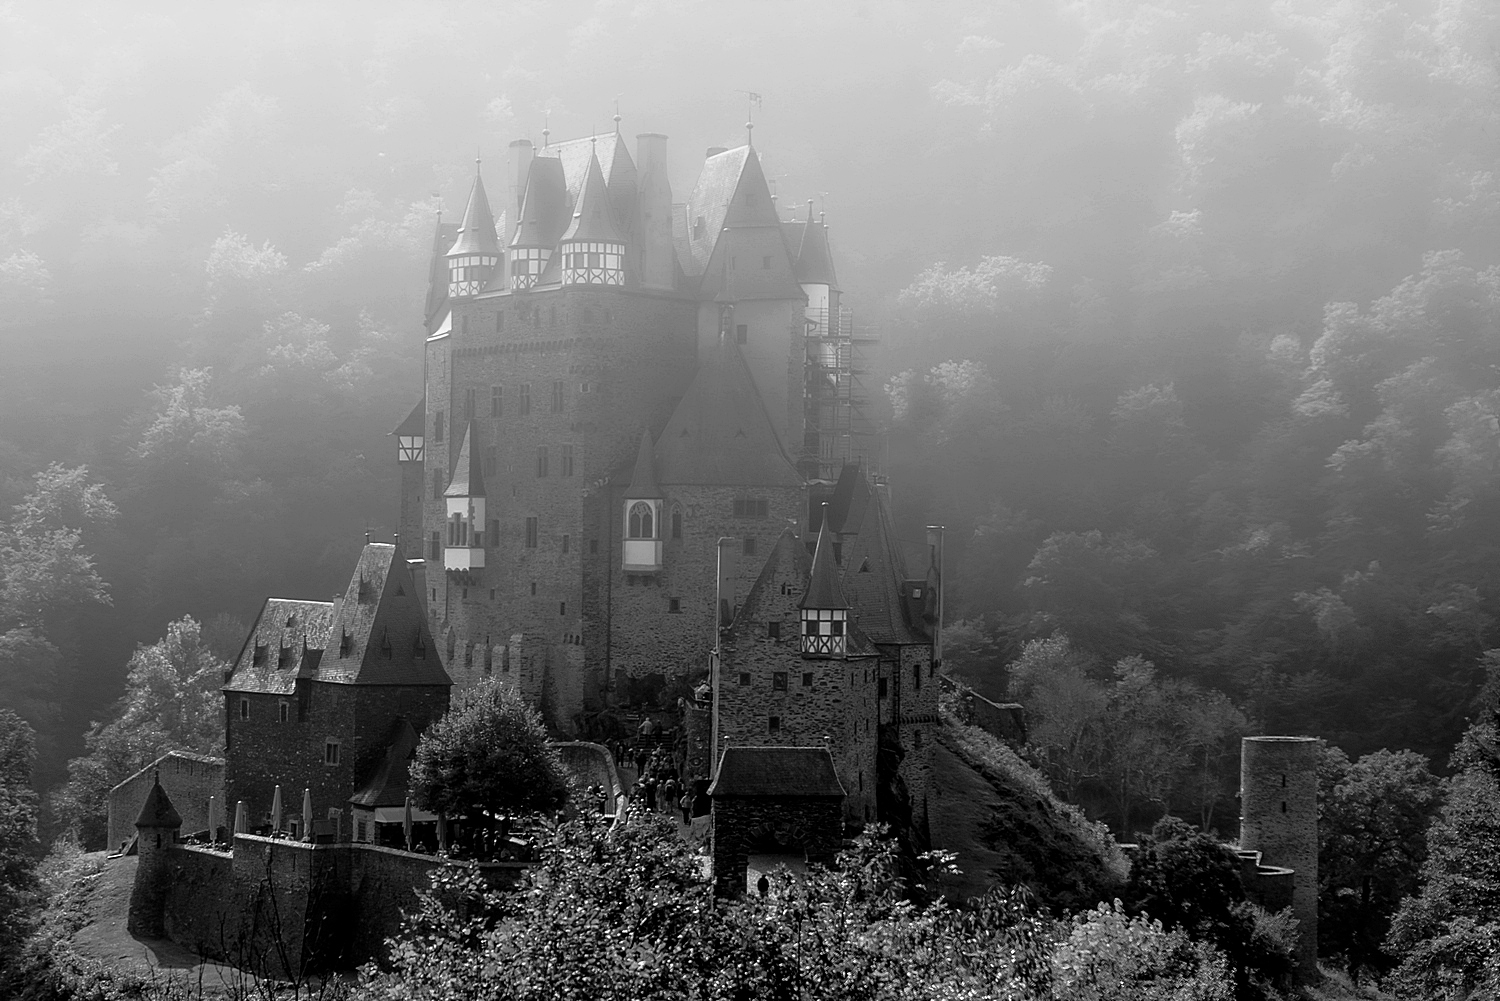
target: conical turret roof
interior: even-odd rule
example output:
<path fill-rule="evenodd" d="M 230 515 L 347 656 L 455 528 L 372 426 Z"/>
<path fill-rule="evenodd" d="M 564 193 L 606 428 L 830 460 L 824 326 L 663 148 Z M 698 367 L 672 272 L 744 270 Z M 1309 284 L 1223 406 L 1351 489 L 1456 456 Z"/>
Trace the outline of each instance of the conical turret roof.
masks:
<path fill-rule="evenodd" d="M 135 824 L 137 828 L 153 827 L 158 828 L 181 828 L 182 820 L 159 781 L 157 774 Z"/>
<path fill-rule="evenodd" d="M 826 227 L 821 219 L 815 222 L 810 219 L 804 228 L 795 268 L 797 280 L 803 284 L 824 284 L 837 289 L 837 282 L 827 237 Z"/>
<path fill-rule="evenodd" d="M 494 219 L 484 188 L 481 175 L 477 171 L 456 241 L 448 252 L 448 256 L 476 254 L 498 255 L 500 250 Z"/>
<path fill-rule="evenodd" d="M 829 527 L 828 506 L 825 502 L 822 506 L 823 514 L 807 588 L 799 607 L 805 609 L 850 609 L 839 580 L 839 570 L 833 552 L 834 541 Z"/>
<path fill-rule="evenodd" d="M 571 224 L 562 237 L 562 241 L 578 241 L 624 243 L 615 221 L 607 185 L 598 158 L 595 154 L 590 160 L 588 171 L 577 201 Z"/>
<path fill-rule="evenodd" d="M 478 448 L 474 441 L 474 425 L 472 421 L 466 429 L 450 483 L 444 493 L 444 497 L 473 497 L 485 495 L 485 490 Z"/>
<path fill-rule="evenodd" d="M 557 157 L 539 155 L 531 161 L 517 227 L 511 242 L 511 247 L 540 247 L 550 249 L 555 246 L 566 219 L 567 186 L 561 162 Z"/>
<path fill-rule="evenodd" d="M 648 429 L 643 429 L 637 457 L 631 480 L 626 493 L 627 499 L 638 499 L 661 498 L 662 494 L 658 486 L 654 469 L 655 457 L 650 434 Z"/>

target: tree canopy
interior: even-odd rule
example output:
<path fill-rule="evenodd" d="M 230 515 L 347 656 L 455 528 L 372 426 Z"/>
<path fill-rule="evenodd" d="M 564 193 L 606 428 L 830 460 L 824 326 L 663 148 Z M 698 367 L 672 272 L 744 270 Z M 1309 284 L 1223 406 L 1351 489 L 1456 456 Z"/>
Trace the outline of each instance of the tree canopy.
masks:
<path fill-rule="evenodd" d="M 541 716 L 515 689 L 490 677 L 460 694 L 458 704 L 426 729 L 420 738 L 410 772 L 414 798 L 421 808 L 453 817 L 498 816 L 555 809 L 563 803 L 568 794 L 568 775 L 555 748 L 551 747 Z"/>

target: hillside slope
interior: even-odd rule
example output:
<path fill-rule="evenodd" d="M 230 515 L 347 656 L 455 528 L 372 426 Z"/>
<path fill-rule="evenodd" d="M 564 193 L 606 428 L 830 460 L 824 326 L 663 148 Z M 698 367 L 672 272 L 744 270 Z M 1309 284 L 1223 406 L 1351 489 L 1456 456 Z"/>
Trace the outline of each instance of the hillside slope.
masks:
<path fill-rule="evenodd" d="M 928 820 L 933 847 L 955 852 L 960 874 L 941 879 L 942 892 L 951 897 L 978 896 L 992 886 L 1026 885 L 1046 904 L 1071 911 L 1090 906 L 1110 896 L 1127 875 L 1128 863 L 1104 826 L 1089 822 L 1077 808 L 1063 802 L 1051 791 L 1046 779 L 999 740 L 945 712 L 932 753 L 934 807 Z"/>

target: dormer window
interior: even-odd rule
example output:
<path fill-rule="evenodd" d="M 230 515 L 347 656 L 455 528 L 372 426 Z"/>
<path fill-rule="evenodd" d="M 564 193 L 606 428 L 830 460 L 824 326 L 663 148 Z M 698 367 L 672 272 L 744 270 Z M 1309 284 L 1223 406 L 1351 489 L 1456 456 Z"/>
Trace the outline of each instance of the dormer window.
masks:
<path fill-rule="evenodd" d="M 268 654 L 268 645 L 259 643 L 254 646 L 252 664 L 257 667 L 264 666 L 267 660 Z"/>
<path fill-rule="evenodd" d="M 380 654 L 383 659 L 391 659 L 393 655 L 392 645 L 389 638 L 388 630 L 383 630 L 380 648 Z"/>
<path fill-rule="evenodd" d="M 693 238 L 696 240 L 702 239 L 706 232 L 706 226 L 704 217 L 700 216 L 695 218 L 693 229 Z"/>
<path fill-rule="evenodd" d="M 292 658 L 292 647 L 284 645 L 279 648 L 278 665 L 278 669 L 284 669 L 290 666 Z"/>
<path fill-rule="evenodd" d="M 339 657 L 348 657 L 352 643 L 352 636 L 347 630 L 341 628 L 341 636 L 339 646 Z"/>

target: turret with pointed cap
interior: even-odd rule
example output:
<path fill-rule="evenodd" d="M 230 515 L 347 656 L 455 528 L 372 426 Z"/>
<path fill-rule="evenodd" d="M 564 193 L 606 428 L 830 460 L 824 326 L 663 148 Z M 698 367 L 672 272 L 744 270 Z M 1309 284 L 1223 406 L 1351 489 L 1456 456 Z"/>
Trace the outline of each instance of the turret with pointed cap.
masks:
<path fill-rule="evenodd" d="M 623 285 L 625 242 L 616 221 L 607 186 L 597 155 L 591 155 L 589 166 L 576 205 L 571 223 L 563 235 L 559 247 L 562 258 L 562 280 L 564 284 Z"/>
<path fill-rule="evenodd" d="M 822 507 L 822 520 L 806 591 L 800 604 L 802 629 L 802 651 L 804 655 L 832 656 L 845 654 L 849 604 L 842 589 L 835 551 L 835 541 L 829 524 L 828 506 L 825 502 Z"/>
<path fill-rule="evenodd" d="M 493 216 L 476 160 L 476 175 L 457 237 L 447 254 L 449 269 L 449 295 L 453 298 L 473 296 L 483 289 L 499 260 L 500 248 Z"/>
<path fill-rule="evenodd" d="M 624 534 L 622 546 L 622 564 L 626 570 L 636 572 L 660 570 L 662 566 L 661 513 L 663 496 L 657 484 L 654 467 L 655 457 L 649 430 L 643 430 L 631 481 L 625 492 L 624 507 Z"/>
<path fill-rule="evenodd" d="M 484 532 L 486 515 L 484 483 L 474 422 L 471 421 L 465 432 L 449 485 L 444 492 L 447 514 L 447 540 L 444 552 L 444 565 L 447 570 L 473 570 L 485 567 Z"/>

